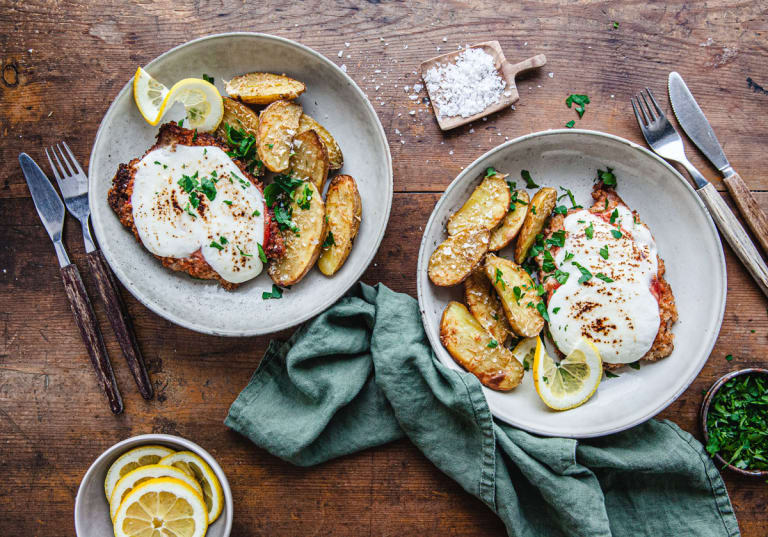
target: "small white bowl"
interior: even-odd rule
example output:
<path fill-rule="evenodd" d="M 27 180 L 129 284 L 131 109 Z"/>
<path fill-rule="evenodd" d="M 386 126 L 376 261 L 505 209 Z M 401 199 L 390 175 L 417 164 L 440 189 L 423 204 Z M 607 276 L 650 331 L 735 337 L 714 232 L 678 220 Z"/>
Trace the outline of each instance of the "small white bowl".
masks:
<path fill-rule="evenodd" d="M 213 470 L 221 485 L 224 498 L 224 505 L 221 513 L 217 520 L 209 526 L 206 537 L 229 537 L 233 520 L 233 506 L 231 490 L 227 479 L 221 467 L 209 453 L 197 444 L 177 436 L 162 434 L 147 434 L 129 438 L 114 445 L 99 456 L 90 467 L 82 479 L 76 498 L 74 512 L 76 535 L 80 537 L 108 537 L 113 535 L 113 527 L 110 516 L 109 506 L 104 494 L 104 483 L 108 469 L 119 456 L 133 448 L 143 445 L 156 444 L 163 445 L 178 451 L 190 451 L 201 457 Z"/>

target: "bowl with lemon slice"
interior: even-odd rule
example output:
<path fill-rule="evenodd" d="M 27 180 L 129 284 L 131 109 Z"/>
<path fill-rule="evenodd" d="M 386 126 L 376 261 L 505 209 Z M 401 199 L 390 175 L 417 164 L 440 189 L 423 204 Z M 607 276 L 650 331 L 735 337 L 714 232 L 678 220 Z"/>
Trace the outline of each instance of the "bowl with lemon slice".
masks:
<path fill-rule="evenodd" d="M 227 537 L 231 531 L 233 515 L 231 490 L 224 472 L 210 454 L 198 445 L 180 437 L 161 434 L 148 434 L 130 438 L 114 445 L 97 458 L 83 477 L 75 502 L 75 526 L 78 537 L 104 537 L 110 535 L 117 537 L 130 537 L 140 535 L 174 535 L 178 537 Z"/>

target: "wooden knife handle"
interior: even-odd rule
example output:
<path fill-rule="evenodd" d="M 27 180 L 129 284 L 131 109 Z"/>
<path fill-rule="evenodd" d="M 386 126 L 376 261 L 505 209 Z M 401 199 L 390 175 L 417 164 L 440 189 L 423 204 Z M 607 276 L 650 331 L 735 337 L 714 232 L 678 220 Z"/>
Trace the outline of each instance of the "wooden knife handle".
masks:
<path fill-rule="evenodd" d="M 97 249 L 87 254 L 89 268 L 96 281 L 98 291 L 106 308 L 107 315 L 142 397 L 148 400 L 153 398 L 153 388 L 135 334 L 131 320 L 115 279 L 105 260 L 101 251 Z"/>
<path fill-rule="evenodd" d="M 747 233 L 731 210 L 712 184 L 708 184 L 697 191 L 708 209 L 722 235 L 727 241 L 749 272 L 762 292 L 768 297 L 768 268 Z"/>
<path fill-rule="evenodd" d="M 72 311 L 94 368 L 97 374 L 98 381 L 107 396 L 111 411 L 115 414 L 121 414 L 124 409 L 123 403 L 102 337 L 97 320 L 77 267 L 73 263 L 61 268 L 61 274 Z"/>
<path fill-rule="evenodd" d="M 765 213 L 759 206 L 756 200 L 743 180 L 738 174 L 734 172 L 723 179 L 731 196 L 742 215 L 758 240 L 764 253 L 768 254 L 768 218 Z"/>

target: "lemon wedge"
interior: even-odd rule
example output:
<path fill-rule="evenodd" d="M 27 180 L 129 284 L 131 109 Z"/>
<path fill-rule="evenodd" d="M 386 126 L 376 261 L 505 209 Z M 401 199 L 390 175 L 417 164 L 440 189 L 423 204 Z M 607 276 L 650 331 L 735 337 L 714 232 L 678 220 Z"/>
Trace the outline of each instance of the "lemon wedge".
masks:
<path fill-rule="evenodd" d="M 171 536 L 176 537 L 204 537 L 208 529 L 207 509 L 204 501 L 200 494 L 182 480 L 165 477 L 150 480 L 140 484 L 127 494 L 117 511 L 113 526 L 115 537 Z"/>
<path fill-rule="evenodd" d="M 595 392 L 601 380 L 603 371 L 602 362 L 598 349 L 587 339 L 582 337 L 567 357 L 558 363 L 553 360 L 547 353 L 540 339 L 536 343 L 533 371 L 534 384 L 537 392 L 545 404 L 554 410 L 567 410 L 581 405 L 589 399 Z"/>
<path fill-rule="evenodd" d="M 180 469 L 197 480 L 201 487 L 203 492 L 203 497 L 208 510 L 208 519 L 209 523 L 213 523 L 218 517 L 221 512 L 223 505 L 223 495 L 220 483 L 213 471 L 207 463 L 197 455 L 189 451 L 180 451 L 169 455 L 160 460 L 159 464 L 173 466 Z"/>
<path fill-rule="evenodd" d="M 176 467 L 156 464 L 139 467 L 127 473 L 117 482 L 112 493 L 110 501 L 110 517 L 114 520 L 119 507 L 122 502 L 129 493 L 137 486 L 144 482 L 155 478 L 168 477 L 178 479 L 184 482 L 195 490 L 202 498 L 202 489 L 199 484 L 195 479 Z"/>
<path fill-rule="evenodd" d="M 158 463 L 161 459 L 174 452 L 173 450 L 164 446 L 156 445 L 144 445 L 131 450 L 120 456 L 110 467 L 107 473 L 105 481 L 105 492 L 107 501 L 110 501 L 114 489 L 120 478 L 139 467 Z"/>
<path fill-rule="evenodd" d="M 186 112 L 186 126 L 201 132 L 210 132 L 216 129 L 222 120 L 224 111 L 223 100 L 219 92 L 213 84 L 202 79 L 192 78 L 183 79 L 175 84 L 169 89 L 139 67 L 135 74 L 133 84 L 134 100 L 140 112 L 146 121 L 152 125 L 157 125 L 171 105 L 176 102 L 182 103 Z"/>
<path fill-rule="evenodd" d="M 527 370 L 533 365 L 537 346 L 540 343 L 538 335 L 537 337 L 524 338 L 520 340 L 511 352 L 519 362 L 523 365 L 525 370 Z"/>

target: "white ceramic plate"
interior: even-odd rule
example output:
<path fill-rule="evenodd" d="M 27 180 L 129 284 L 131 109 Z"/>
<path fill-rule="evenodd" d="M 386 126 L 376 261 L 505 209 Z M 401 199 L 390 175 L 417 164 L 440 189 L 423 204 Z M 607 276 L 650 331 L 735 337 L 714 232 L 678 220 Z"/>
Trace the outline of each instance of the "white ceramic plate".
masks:
<path fill-rule="evenodd" d="M 230 336 L 244 336 L 266 334 L 296 325 L 318 314 L 337 300 L 359 279 L 374 257 L 386 229 L 392 201 L 393 177 L 391 158 L 385 133 L 371 104 L 353 80 L 322 55 L 292 41 L 264 34 L 232 33 L 205 37 L 174 48 L 149 63 L 145 70 L 168 86 L 185 77 L 200 77 L 205 73 L 215 78 L 215 84 L 224 96 L 224 81 L 235 75 L 255 71 L 285 73 L 306 83 L 307 91 L 298 100 L 306 112 L 325 126 L 336 138 L 344 154 L 344 167 L 338 172 L 351 175 L 356 179 L 363 205 L 361 227 L 350 256 L 340 271 L 329 279 L 314 268 L 301 282 L 285 292 L 281 300 L 262 300 L 262 292 L 271 290 L 272 282 L 266 272 L 230 293 L 222 289 L 215 283 L 195 280 L 186 275 L 165 269 L 120 223 L 106 202 L 107 194 L 118 165 L 141 155 L 154 144 L 157 128 L 145 123 L 134 104 L 131 80 L 120 92 L 102 120 L 90 158 L 89 177 L 92 224 L 103 253 L 118 278 L 136 298 L 156 313 L 175 323 L 200 332 Z M 185 112 L 177 103 L 163 121 L 181 119 Z"/>
<path fill-rule="evenodd" d="M 478 183 L 480 175 L 489 165 L 508 174 L 521 188 L 520 170 L 527 169 L 540 186 L 564 187 L 573 190 L 578 204 L 592 206 L 591 192 L 597 168 L 613 167 L 618 180 L 617 192 L 650 228 L 657 242 L 659 255 L 666 263 L 666 277 L 674 293 L 680 320 L 674 325 L 675 349 L 669 357 L 654 363 L 643 362 L 640 369 L 622 368 L 619 377 L 604 380 L 593 397 L 585 404 L 569 411 L 557 412 L 546 407 L 535 391 L 530 371 L 525 374 L 522 384 L 507 394 L 483 388 L 491 410 L 497 418 L 528 431 L 548 436 L 593 437 L 620 431 L 651 418 L 676 399 L 691 383 L 705 363 L 715 343 L 722 321 L 726 297 L 726 275 L 724 257 L 718 234 L 705 208 L 687 181 L 668 164 L 647 150 L 631 142 L 611 135 L 586 130 L 556 130 L 527 135 L 499 146 L 479 158 L 451 183 L 437 204 L 426 227 L 420 249 L 417 278 L 419 304 L 425 329 L 438 358 L 449 367 L 461 370 L 439 341 L 439 326 L 441 315 L 449 300 L 462 301 L 462 286 L 443 288 L 432 285 L 427 276 L 428 261 L 433 249 L 446 238 L 445 225 L 448 217 L 461 206 Z M 508 248 L 501 255 L 512 257 Z"/>

